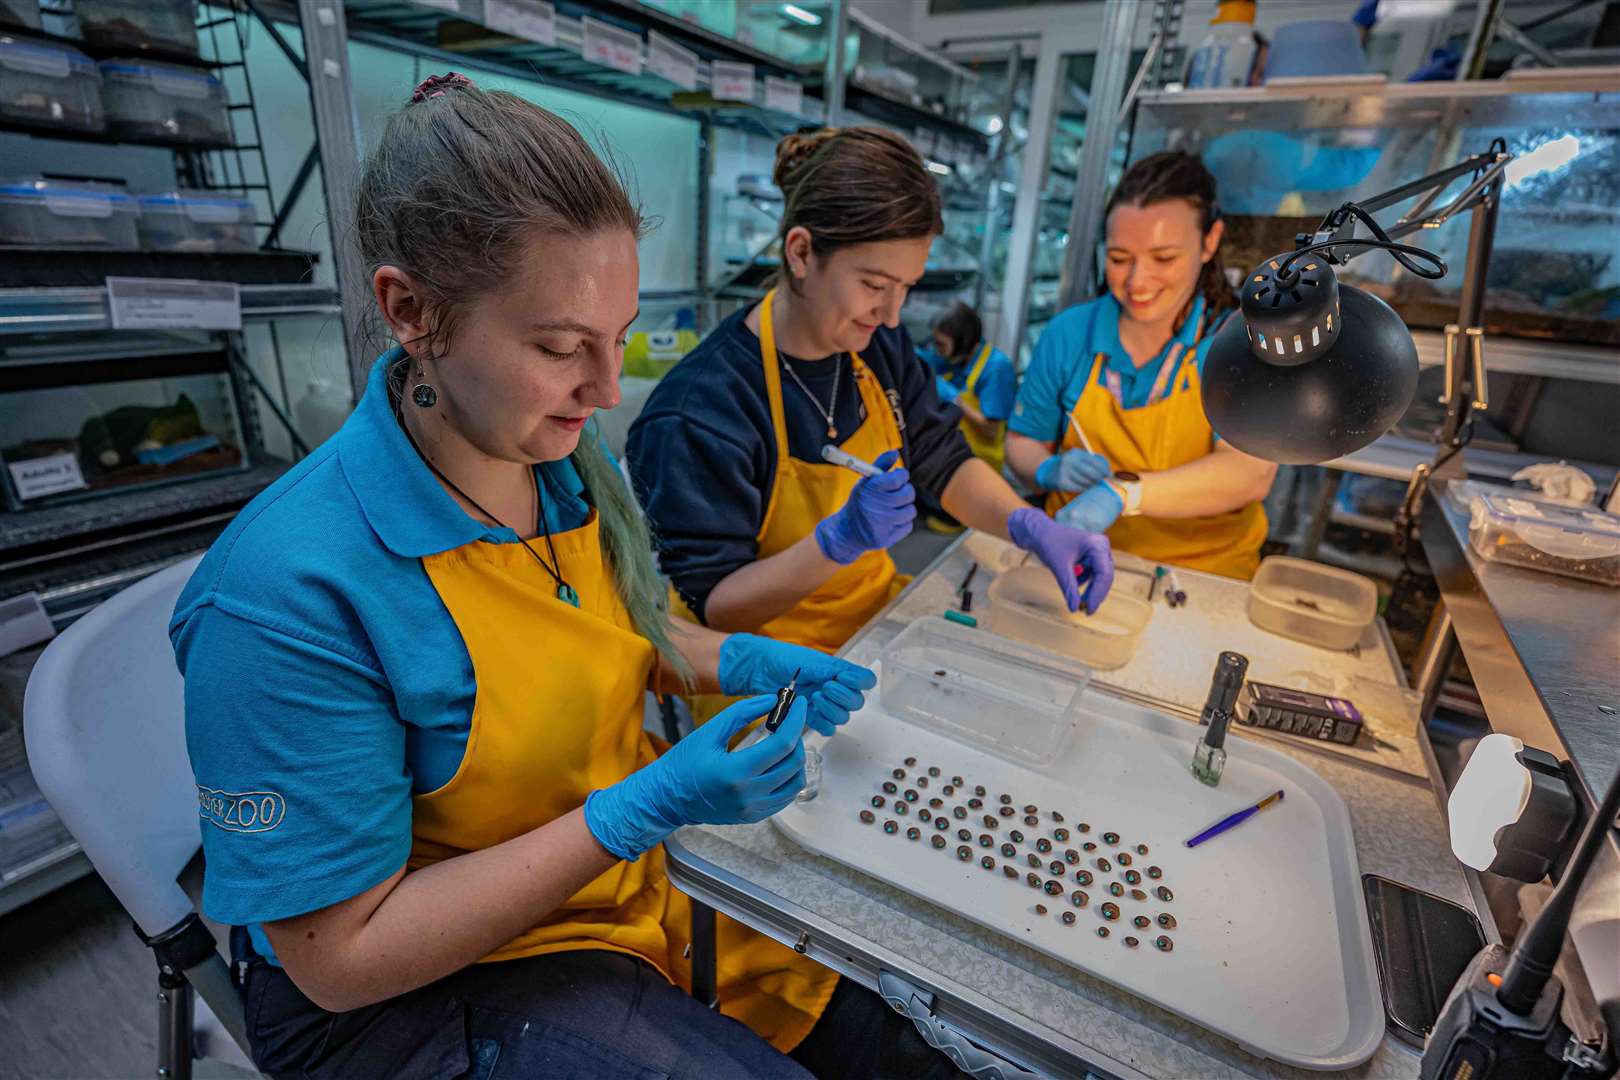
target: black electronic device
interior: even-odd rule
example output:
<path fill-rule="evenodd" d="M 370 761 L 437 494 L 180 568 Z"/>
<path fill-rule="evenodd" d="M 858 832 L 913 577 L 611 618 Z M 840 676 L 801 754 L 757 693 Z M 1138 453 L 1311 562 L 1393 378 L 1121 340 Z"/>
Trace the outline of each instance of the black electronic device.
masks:
<path fill-rule="evenodd" d="M 1387 1019 L 1396 1038 L 1420 1050 L 1434 1025 L 1449 991 L 1487 942 L 1477 918 L 1465 908 L 1444 899 L 1373 874 L 1364 874 L 1362 880 Z"/>

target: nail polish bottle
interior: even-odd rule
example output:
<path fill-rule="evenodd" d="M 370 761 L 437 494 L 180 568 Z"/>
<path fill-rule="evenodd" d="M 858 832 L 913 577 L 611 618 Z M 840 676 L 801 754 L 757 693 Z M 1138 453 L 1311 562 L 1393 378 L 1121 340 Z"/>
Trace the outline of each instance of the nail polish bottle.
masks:
<path fill-rule="evenodd" d="M 1235 652 L 1227 651 L 1221 653 L 1217 661 L 1209 694 L 1199 721 L 1206 726 L 1194 754 L 1191 765 L 1192 772 L 1201 782 L 1213 787 L 1219 784 L 1226 760 L 1225 739 L 1237 697 L 1242 687 L 1248 664 L 1247 658 Z"/>

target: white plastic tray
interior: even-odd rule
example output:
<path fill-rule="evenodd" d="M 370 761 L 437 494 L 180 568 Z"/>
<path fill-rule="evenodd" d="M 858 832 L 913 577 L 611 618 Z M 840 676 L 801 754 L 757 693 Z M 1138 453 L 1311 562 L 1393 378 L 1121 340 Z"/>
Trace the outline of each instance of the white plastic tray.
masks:
<path fill-rule="evenodd" d="M 1214 790 L 1199 783 L 1187 768 L 1198 733 L 1187 722 L 1092 691 L 1082 701 L 1080 726 L 1063 757 L 1038 772 L 992 756 L 867 705 L 834 739 L 823 741 L 824 777 L 819 798 L 787 808 L 772 820 L 783 833 L 805 848 L 867 873 L 1128 990 L 1238 1043 L 1250 1053 L 1309 1069 L 1344 1070 L 1368 1059 L 1382 1040 L 1384 1024 L 1349 815 L 1336 791 L 1303 764 L 1249 740 L 1230 739 L 1224 781 Z M 858 816 L 907 756 L 918 759 L 901 788 L 931 764 L 941 768 L 892 836 L 882 832 L 887 806 L 867 825 Z M 1065 870 L 1064 894 L 1052 897 L 1024 880 L 1036 835 L 1052 838 L 1051 810 L 1062 812 L 1071 838 L 1042 856 L 1042 880 L 1053 878 L 1046 863 L 1087 839 L 1100 845 Z M 986 785 L 985 808 L 949 822 L 944 849 L 934 849 L 914 810 L 933 796 L 961 806 L 976 784 Z M 1286 792 L 1284 802 L 1194 850 L 1182 842 L 1209 824 L 1279 788 Z M 1122 881 L 1123 866 L 1102 873 L 1094 859 L 1128 849 L 1149 900 L 1108 896 L 1107 881 Z M 980 819 L 1010 793 L 1017 814 L 986 831 Z M 1122 910 L 1107 939 L 1096 937 L 1102 902 L 1112 900 Z M 1175 930 L 1131 927 L 1132 915 L 1173 914 Z M 972 828 L 971 861 L 957 860 L 957 828 Z M 1026 835 L 1012 861 L 999 852 L 1013 827 Z M 964 777 L 966 790 L 945 798 L 942 789 L 954 774 Z M 1038 806 L 1039 828 L 1023 825 L 1025 803 Z M 1068 894 L 1080 887 L 1090 895 L 1087 907 L 1073 908 Z M 1160 902 L 1152 891 L 1160 883 L 1173 889 L 1172 902 Z M 1160 953 L 1152 940 L 1168 932 L 1175 949 Z M 1073 871 L 1090 869 L 1094 884 L 1081 887 Z M 1119 832 L 1121 846 L 1104 845 L 1102 833 Z M 1145 879 L 1149 865 L 1162 867 L 1162 880 Z M 905 829 L 921 826 L 923 839 L 908 841 Z M 987 850 L 976 841 L 988 830 L 996 840 Z M 1002 875 L 1009 860 L 1019 872 L 1015 880 Z M 1141 939 L 1135 950 L 1122 944 L 1126 934 Z M 996 860 L 994 871 L 979 865 L 986 853 Z M 1060 922 L 1063 911 L 1075 911 L 1075 925 Z"/>

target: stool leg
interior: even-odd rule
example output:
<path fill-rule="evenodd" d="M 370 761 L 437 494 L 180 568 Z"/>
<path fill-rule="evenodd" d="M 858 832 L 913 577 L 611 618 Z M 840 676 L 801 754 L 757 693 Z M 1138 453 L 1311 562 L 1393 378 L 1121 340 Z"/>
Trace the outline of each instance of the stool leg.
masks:
<path fill-rule="evenodd" d="M 690 902 L 691 912 L 692 971 L 692 996 L 710 1009 L 718 1006 L 717 982 L 716 914 L 713 909 L 693 898 Z"/>
<path fill-rule="evenodd" d="M 158 998 L 159 1006 L 159 1039 L 157 1076 L 162 1080 L 191 1080 L 193 1059 L 193 989 L 183 976 L 160 974 Z"/>

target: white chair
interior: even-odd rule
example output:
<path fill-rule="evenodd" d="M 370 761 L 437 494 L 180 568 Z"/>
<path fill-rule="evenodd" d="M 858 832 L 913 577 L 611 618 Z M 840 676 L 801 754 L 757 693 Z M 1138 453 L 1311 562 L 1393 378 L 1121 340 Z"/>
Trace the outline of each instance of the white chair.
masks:
<path fill-rule="evenodd" d="M 183 683 L 174 661 L 167 629 L 178 594 L 200 560 L 194 557 L 161 570 L 117 594 L 69 626 L 42 654 L 31 674 L 24 699 L 25 740 L 31 768 L 41 790 L 154 950 L 159 970 L 159 1077 L 189 1080 L 194 1055 L 249 1068 L 242 1007 L 227 961 L 178 880 L 201 846 L 197 792 L 184 741 Z M 193 988 L 203 997 L 194 1020 Z"/>

